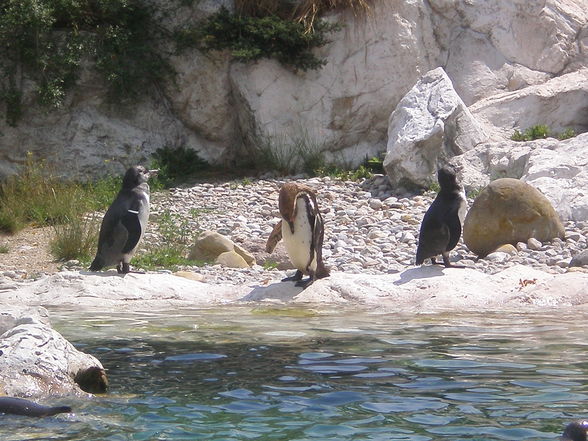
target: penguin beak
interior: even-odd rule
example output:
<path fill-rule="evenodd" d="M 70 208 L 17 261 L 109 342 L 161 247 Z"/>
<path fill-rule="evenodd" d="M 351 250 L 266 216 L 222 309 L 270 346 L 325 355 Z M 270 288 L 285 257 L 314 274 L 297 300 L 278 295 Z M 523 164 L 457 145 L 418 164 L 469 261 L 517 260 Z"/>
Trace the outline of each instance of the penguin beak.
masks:
<path fill-rule="evenodd" d="M 148 170 L 148 177 L 153 177 L 158 175 L 156 174 L 158 174 L 160 170 L 158 169 L 150 169 L 152 170 Z"/>

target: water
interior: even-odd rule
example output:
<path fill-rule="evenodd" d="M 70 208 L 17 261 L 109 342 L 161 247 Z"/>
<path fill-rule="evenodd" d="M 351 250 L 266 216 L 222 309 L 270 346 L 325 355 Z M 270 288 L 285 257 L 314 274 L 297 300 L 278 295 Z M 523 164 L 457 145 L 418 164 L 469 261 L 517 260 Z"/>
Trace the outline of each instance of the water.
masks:
<path fill-rule="evenodd" d="M 98 357 L 108 370 L 111 386 L 110 393 L 90 400 L 64 399 L 58 402 L 75 407 L 75 414 L 34 420 L 23 417 L 0 417 L 0 440 L 240 440 L 337 441 L 358 440 L 452 440 L 556 440 L 566 422 L 588 415 L 588 366 L 585 318 L 583 313 L 523 314 L 442 314 L 420 315 L 377 314 L 358 311 L 334 311 L 322 313 L 303 309 L 240 308 L 232 307 L 224 309 L 115 314 L 82 313 L 70 311 L 52 311 L 54 326 L 81 349 Z"/>

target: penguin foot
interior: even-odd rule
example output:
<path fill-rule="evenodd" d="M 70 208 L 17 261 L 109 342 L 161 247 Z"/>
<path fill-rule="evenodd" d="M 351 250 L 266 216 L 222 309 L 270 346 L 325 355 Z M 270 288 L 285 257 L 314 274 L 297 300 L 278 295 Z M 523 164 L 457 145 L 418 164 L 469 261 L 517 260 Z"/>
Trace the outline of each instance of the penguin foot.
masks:
<path fill-rule="evenodd" d="M 117 266 L 117 272 L 120 274 L 126 274 L 130 272 L 130 264 L 125 262 L 120 262 Z"/>
<path fill-rule="evenodd" d="M 302 271 L 298 270 L 297 270 L 295 274 L 293 276 L 287 277 L 281 280 L 282 282 L 289 281 L 299 281 L 301 280 L 303 275 Z"/>

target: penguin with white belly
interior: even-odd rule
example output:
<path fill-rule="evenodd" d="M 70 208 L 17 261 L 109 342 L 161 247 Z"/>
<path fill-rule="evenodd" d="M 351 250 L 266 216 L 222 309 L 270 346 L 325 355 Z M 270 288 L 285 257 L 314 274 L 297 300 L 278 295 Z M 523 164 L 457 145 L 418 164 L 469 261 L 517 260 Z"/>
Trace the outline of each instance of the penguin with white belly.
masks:
<path fill-rule="evenodd" d="M 286 250 L 291 262 L 297 270 L 294 275 L 282 281 L 296 281 L 296 286 L 307 287 L 317 279 L 329 276 L 329 270 L 325 267 L 322 257 L 322 247 L 324 235 L 324 225 L 322 217 L 319 211 L 315 191 L 309 186 L 294 182 L 288 182 L 281 187 L 279 195 L 279 209 L 282 219 L 274 228 L 266 244 L 266 252 L 271 253 L 279 241 L 283 239 Z M 303 275 L 309 275 L 308 279 L 302 280 Z"/>
<path fill-rule="evenodd" d="M 90 271 L 98 271 L 105 267 L 116 266 L 118 273 L 125 274 L 130 271 L 130 260 L 134 254 L 146 230 L 150 209 L 150 191 L 147 182 L 150 177 L 156 174 L 158 170 L 149 170 L 141 166 L 135 166 L 128 169 L 123 179 L 122 188 L 104 216 L 100 229 L 97 254 L 90 267 Z"/>

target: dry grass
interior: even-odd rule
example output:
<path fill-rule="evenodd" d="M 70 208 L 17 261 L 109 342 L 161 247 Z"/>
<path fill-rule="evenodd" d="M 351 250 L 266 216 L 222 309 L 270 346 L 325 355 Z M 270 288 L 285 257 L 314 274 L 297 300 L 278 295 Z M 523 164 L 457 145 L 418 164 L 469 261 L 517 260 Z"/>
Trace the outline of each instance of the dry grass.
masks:
<path fill-rule="evenodd" d="M 288 0 L 235 0 L 235 6 L 237 11 L 242 14 L 259 17 L 271 15 L 275 15 L 285 19 L 295 20 L 304 23 L 308 30 L 312 30 L 318 17 L 330 11 L 344 10 L 348 9 L 353 11 L 354 15 L 359 16 L 368 16 L 371 12 L 371 4 L 375 0 L 303 0 L 299 2 Z"/>

